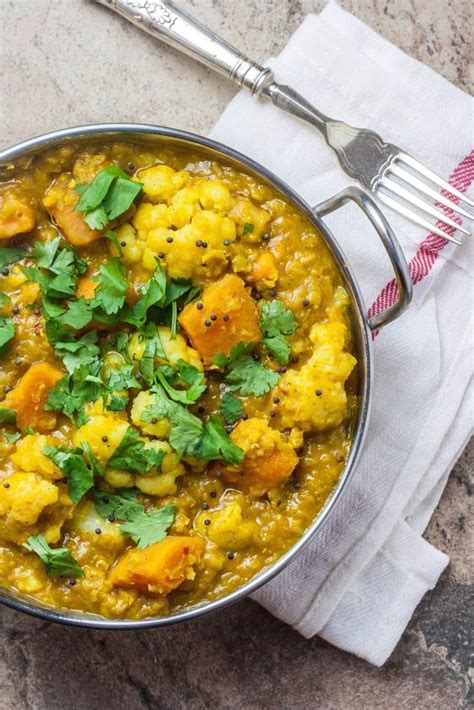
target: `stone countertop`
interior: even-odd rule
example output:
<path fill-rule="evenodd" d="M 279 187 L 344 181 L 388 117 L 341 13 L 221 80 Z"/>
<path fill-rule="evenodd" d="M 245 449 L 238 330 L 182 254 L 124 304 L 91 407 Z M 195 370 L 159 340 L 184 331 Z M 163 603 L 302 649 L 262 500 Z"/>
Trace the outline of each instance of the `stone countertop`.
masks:
<path fill-rule="evenodd" d="M 248 600 L 202 620 L 156 631 L 108 632 L 68 628 L 36 620 L 1 607 L 0 612 L 0 710 L 38 710 L 128 708 L 193 709 L 208 708 L 317 708 L 340 710 L 348 708 L 457 708 L 469 705 L 469 606 L 472 602 L 472 567 L 467 566 L 472 548 L 472 479 L 474 448 L 472 441 L 453 471 L 440 504 L 427 531 L 427 538 L 451 556 L 451 563 L 434 591 L 426 595 L 390 660 L 379 670 L 315 638 L 308 641 Z M 4 0 L 0 4 L 1 36 L 5 67 L 0 84 L 2 147 L 43 132 L 65 126 L 102 121 L 137 121 L 172 125 L 205 134 L 235 92 L 234 86 L 176 52 L 156 43 L 87 0 Z M 473 18 L 470 0 L 343 0 L 341 4 L 406 52 L 426 63 L 461 88 L 469 89 L 469 29 Z M 243 0 L 235 4 L 217 0 L 188 0 L 181 5 L 203 18 L 204 22 L 259 61 L 278 53 L 308 12 L 321 10 L 324 0 Z M 123 53 L 124 42 L 136 39 L 133 54 Z"/>

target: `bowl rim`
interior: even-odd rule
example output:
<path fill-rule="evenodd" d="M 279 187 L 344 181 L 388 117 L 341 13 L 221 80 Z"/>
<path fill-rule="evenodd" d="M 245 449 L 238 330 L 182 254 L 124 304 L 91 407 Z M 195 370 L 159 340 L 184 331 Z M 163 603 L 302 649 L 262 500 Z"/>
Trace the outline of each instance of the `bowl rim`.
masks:
<path fill-rule="evenodd" d="M 145 629 L 186 622 L 224 608 L 248 596 L 275 577 L 298 555 L 323 527 L 339 503 L 347 489 L 363 446 L 370 414 L 373 373 L 372 336 L 366 315 L 367 310 L 359 285 L 348 260 L 333 234 L 316 210 L 282 179 L 250 157 L 222 143 L 188 131 L 157 125 L 137 123 L 98 123 L 71 127 L 41 134 L 0 151 L 0 170 L 19 158 L 37 154 L 61 144 L 92 139 L 97 141 L 115 139 L 138 141 L 145 136 L 174 140 L 200 149 L 213 151 L 223 158 L 240 165 L 244 173 L 249 170 L 269 183 L 309 218 L 310 222 L 318 229 L 337 264 L 349 288 L 354 317 L 353 324 L 358 343 L 359 387 L 359 409 L 349 456 L 345 468 L 332 492 L 321 509 L 299 539 L 277 560 L 230 593 L 212 601 L 201 603 L 168 615 L 135 620 L 129 619 L 112 619 L 72 609 L 58 609 L 46 605 L 27 595 L 11 594 L 7 589 L 0 587 L 0 603 L 14 609 L 41 619 L 67 625 L 89 628 L 114 630 Z"/>

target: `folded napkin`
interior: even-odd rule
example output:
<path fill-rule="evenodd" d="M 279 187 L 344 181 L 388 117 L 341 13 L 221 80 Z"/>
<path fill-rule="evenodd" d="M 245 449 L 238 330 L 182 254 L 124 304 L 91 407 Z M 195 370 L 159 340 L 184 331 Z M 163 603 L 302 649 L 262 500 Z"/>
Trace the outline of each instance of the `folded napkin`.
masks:
<path fill-rule="evenodd" d="M 472 432 L 472 363 L 473 263 L 472 241 L 459 248 L 410 224 L 386 210 L 408 260 L 414 283 L 414 301 L 407 313 L 379 333 L 374 342 L 375 377 L 371 418 L 365 445 L 350 485 L 323 528 L 293 563 L 253 596 L 265 607 L 308 638 L 316 634 L 378 666 L 386 662 L 424 593 L 434 587 L 449 558 L 421 537 L 439 499 L 450 472 Z M 470 153 L 469 127 L 473 114 L 469 97 L 423 65 L 410 58 L 332 2 L 317 16 L 309 15 L 277 59 L 269 61 L 279 82 L 290 84 L 325 113 L 358 126 L 369 126 L 413 154 L 464 192 L 474 179 L 474 153 Z M 311 204 L 316 204 L 351 183 L 338 166 L 336 158 L 317 131 L 242 92 L 230 104 L 210 135 L 255 158 L 294 187 Z M 393 301 L 395 293 L 389 261 L 369 224 L 353 205 L 326 218 L 353 267 L 372 314 Z"/>

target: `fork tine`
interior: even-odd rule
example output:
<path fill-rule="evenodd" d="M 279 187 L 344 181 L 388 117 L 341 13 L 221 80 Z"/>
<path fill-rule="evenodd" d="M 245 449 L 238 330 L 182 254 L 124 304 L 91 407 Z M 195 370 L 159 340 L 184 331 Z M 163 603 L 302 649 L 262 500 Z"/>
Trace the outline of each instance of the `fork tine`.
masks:
<path fill-rule="evenodd" d="M 430 187 L 407 171 L 396 164 L 392 164 L 387 172 L 392 173 L 401 179 L 438 202 L 450 208 L 467 219 L 472 220 L 474 219 L 474 215 L 472 215 L 448 198 Z"/>
<path fill-rule="evenodd" d="M 418 197 L 394 181 L 389 178 L 382 178 L 379 183 L 380 186 L 385 188 L 401 197 L 403 199 L 434 217 L 438 220 L 462 232 L 468 236 L 471 236 L 469 231 L 450 218 L 446 216 L 436 208 Z"/>
<path fill-rule="evenodd" d="M 427 168 L 421 163 L 410 155 L 403 152 L 400 152 L 397 156 L 397 160 L 401 160 L 411 167 L 419 172 L 446 191 L 461 200 L 474 207 L 474 202 L 461 192 L 442 179 L 435 173 Z"/>
<path fill-rule="evenodd" d="M 434 233 L 443 238 L 458 245 L 462 245 L 462 243 L 436 226 L 432 224 L 427 220 L 400 204 L 395 200 L 377 190 L 376 194 L 379 200 L 403 216 L 417 224 L 427 229 L 430 233 Z"/>

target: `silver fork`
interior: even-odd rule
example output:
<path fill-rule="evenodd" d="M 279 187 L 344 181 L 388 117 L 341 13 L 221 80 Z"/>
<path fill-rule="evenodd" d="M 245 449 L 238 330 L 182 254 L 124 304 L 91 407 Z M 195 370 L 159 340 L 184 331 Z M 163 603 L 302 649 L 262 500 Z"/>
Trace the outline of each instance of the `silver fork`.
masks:
<path fill-rule="evenodd" d="M 374 194 L 383 203 L 418 225 L 456 244 L 462 244 L 459 240 L 440 227 L 444 225 L 465 234 L 470 235 L 457 216 L 470 220 L 474 217 L 457 203 L 461 201 L 473 207 L 474 202 L 410 155 L 393 144 L 385 143 L 379 135 L 371 130 L 355 128 L 341 121 L 334 120 L 324 115 L 292 88 L 275 82 L 272 71 L 255 63 L 168 0 L 94 0 L 100 4 L 108 7 L 153 36 L 180 50 L 231 79 L 254 95 L 269 100 L 276 106 L 317 128 L 324 136 L 329 146 L 335 151 L 342 169 Z M 426 214 L 435 218 L 438 222 L 434 225 L 426 218 Z M 444 207 L 442 212 L 433 202 Z"/>

